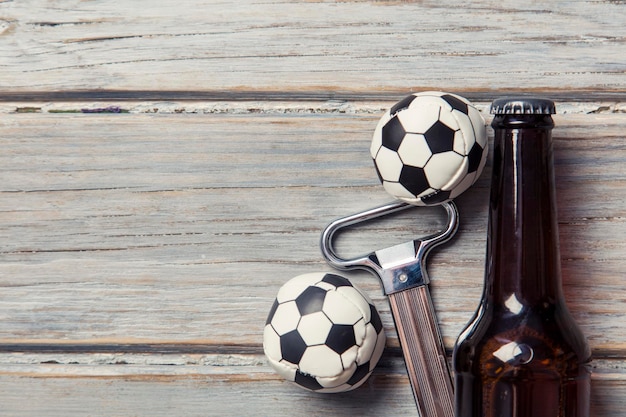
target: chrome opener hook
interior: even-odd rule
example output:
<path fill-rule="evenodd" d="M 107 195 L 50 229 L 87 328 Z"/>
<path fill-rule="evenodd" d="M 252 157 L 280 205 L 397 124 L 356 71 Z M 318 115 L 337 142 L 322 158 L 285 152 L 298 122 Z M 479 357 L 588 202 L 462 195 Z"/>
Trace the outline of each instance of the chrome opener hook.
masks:
<path fill-rule="evenodd" d="M 426 268 L 426 256 L 431 249 L 449 240 L 458 229 L 458 210 L 454 202 L 450 201 L 442 204 L 448 216 L 446 229 L 432 235 L 376 251 L 366 255 L 350 259 L 341 258 L 334 249 L 333 238 L 337 231 L 364 222 L 404 210 L 416 206 L 402 202 L 395 202 L 335 220 L 324 229 L 321 239 L 321 252 L 330 265 L 340 270 L 365 269 L 377 275 L 382 281 L 384 292 L 388 297 L 420 417 L 454 417 L 453 406 L 453 388 L 444 348 L 428 286 L 429 280 Z"/>
<path fill-rule="evenodd" d="M 326 227 L 322 233 L 321 248 L 323 255 L 330 265 L 341 270 L 347 270 L 356 268 L 369 270 L 380 277 L 386 295 L 413 287 L 428 284 L 429 280 L 425 267 L 426 256 L 432 248 L 449 240 L 455 233 L 458 227 L 458 211 L 456 205 L 452 202 L 442 204 L 448 215 L 448 221 L 446 229 L 438 233 L 388 248 L 379 250 L 364 256 L 348 259 L 341 258 L 336 253 L 333 243 L 333 239 L 335 232 L 350 226 L 401 211 L 416 206 L 401 202 L 394 202 L 389 204 L 335 220 Z"/>

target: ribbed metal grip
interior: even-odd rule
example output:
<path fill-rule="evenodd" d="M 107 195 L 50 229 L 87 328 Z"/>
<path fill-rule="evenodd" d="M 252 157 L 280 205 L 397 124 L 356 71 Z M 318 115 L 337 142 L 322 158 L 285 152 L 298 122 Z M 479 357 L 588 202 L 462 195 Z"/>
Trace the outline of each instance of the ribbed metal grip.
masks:
<path fill-rule="evenodd" d="M 424 285 L 389 295 L 390 304 L 404 356 L 410 381 L 412 386 L 420 417 L 454 417 L 453 402 L 453 387 L 449 371 L 444 347 L 437 323 L 435 321 L 435 315 L 428 287 Z"/>

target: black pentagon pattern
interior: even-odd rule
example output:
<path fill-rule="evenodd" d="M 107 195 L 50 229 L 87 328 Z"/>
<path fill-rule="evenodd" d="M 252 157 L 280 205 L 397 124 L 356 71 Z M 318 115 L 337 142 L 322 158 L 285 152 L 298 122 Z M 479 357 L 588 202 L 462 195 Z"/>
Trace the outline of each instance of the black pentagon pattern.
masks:
<path fill-rule="evenodd" d="M 314 286 L 310 286 L 303 291 L 295 300 L 297 308 L 302 316 L 318 312 L 322 310 L 323 305 L 326 294 L 326 290 Z"/>
<path fill-rule="evenodd" d="M 433 154 L 451 151 L 454 149 L 454 140 L 455 130 L 454 130 L 442 122 L 438 120 L 423 134 Z"/>
<path fill-rule="evenodd" d="M 352 283 L 347 279 L 341 276 L 334 274 L 327 274 L 323 277 L 322 281 L 330 284 L 336 287 L 348 286 L 352 287 Z"/>
<path fill-rule="evenodd" d="M 295 383 L 301 386 L 314 391 L 322 389 L 323 387 L 313 376 L 303 373 L 296 369 L 295 379 Z"/>
<path fill-rule="evenodd" d="M 354 328 L 352 325 L 338 324 L 333 324 L 328 334 L 325 344 L 334 351 L 341 355 L 352 346 L 356 345 L 356 339 L 354 333 Z"/>
<path fill-rule="evenodd" d="M 298 364 L 307 348 L 307 346 L 305 342 L 300 335 L 296 329 L 292 331 L 287 333 L 280 337 L 280 341 L 281 355 L 283 359 L 293 364 Z"/>
<path fill-rule="evenodd" d="M 279 305 L 279 303 L 277 299 L 275 299 L 273 304 L 268 315 L 265 325 L 270 324 Z"/>
<path fill-rule="evenodd" d="M 402 168 L 399 180 L 400 184 L 405 188 L 412 194 L 416 196 L 427 190 L 430 186 L 427 178 L 423 169 L 421 168 L 406 165 Z"/>
<path fill-rule="evenodd" d="M 404 128 L 401 123 L 398 117 L 392 117 L 383 127 L 381 132 L 382 140 L 382 145 L 387 148 L 394 151 L 398 150 L 403 140 L 406 133 Z"/>
<path fill-rule="evenodd" d="M 364 364 L 358 366 L 354 373 L 351 377 L 347 382 L 347 384 L 351 385 L 355 385 L 368 375 L 370 371 L 369 369 L 370 367 L 370 363 L 369 361 Z"/>
<path fill-rule="evenodd" d="M 468 105 L 457 97 L 447 94 L 440 97 L 449 104 L 452 108 L 457 110 L 467 115 L 468 115 Z"/>
<path fill-rule="evenodd" d="M 390 108 L 390 115 L 394 115 L 401 110 L 408 108 L 411 103 L 415 100 L 416 96 L 414 95 L 409 95 L 403 99 L 398 102 Z"/>
<path fill-rule="evenodd" d="M 482 159 L 483 149 L 478 143 L 474 143 L 468 155 L 468 160 L 469 164 L 468 169 L 468 173 L 476 172 L 480 165 Z"/>
<path fill-rule="evenodd" d="M 370 322 L 378 335 L 381 332 L 383 328 L 383 324 L 381 319 L 375 307 L 376 306 L 374 306 L 370 304 L 370 315 L 371 317 Z"/>
<path fill-rule="evenodd" d="M 451 191 L 437 191 L 439 192 L 426 196 L 421 199 L 424 204 L 428 205 L 432 205 L 441 203 L 449 199 L 450 197 Z"/>

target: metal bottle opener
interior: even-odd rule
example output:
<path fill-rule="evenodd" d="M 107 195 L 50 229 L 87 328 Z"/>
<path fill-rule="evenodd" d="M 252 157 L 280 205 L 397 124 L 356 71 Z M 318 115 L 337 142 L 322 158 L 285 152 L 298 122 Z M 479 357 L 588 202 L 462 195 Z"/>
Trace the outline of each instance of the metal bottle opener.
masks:
<path fill-rule="evenodd" d="M 452 201 L 442 204 L 448 215 L 447 228 L 438 233 L 384 249 L 378 250 L 367 255 L 350 259 L 343 259 L 337 255 L 333 246 L 333 235 L 341 229 L 416 206 L 401 202 L 395 202 L 335 220 L 324 229 L 321 240 L 322 254 L 331 266 L 341 270 L 364 269 L 376 274 L 382 281 L 384 292 L 388 297 L 416 403 L 420 417 L 454 417 L 453 408 L 453 388 L 443 343 L 437 323 L 428 285 L 429 279 L 425 268 L 427 254 L 432 248 L 449 240 L 455 233 L 458 227 L 458 209 Z"/>

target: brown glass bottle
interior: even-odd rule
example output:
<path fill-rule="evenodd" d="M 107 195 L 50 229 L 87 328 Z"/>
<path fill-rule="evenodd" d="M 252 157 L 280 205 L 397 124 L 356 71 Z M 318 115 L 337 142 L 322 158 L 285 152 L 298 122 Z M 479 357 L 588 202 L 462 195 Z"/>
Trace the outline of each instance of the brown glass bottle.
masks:
<path fill-rule="evenodd" d="M 488 230 L 486 272 L 483 296 L 476 315 L 459 337 L 453 354 L 453 367 L 455 375 L 455 417 L 589 417 L 589 410 L 591 353 L 586 340 L 566 307 L 561 285 L 561 275 L 554 181 L 551 131 L 553 126 L 554 103 L 547 99 L 497 99 L 492 105 L 494 137 L 494 150 Z"/>

